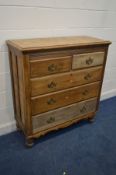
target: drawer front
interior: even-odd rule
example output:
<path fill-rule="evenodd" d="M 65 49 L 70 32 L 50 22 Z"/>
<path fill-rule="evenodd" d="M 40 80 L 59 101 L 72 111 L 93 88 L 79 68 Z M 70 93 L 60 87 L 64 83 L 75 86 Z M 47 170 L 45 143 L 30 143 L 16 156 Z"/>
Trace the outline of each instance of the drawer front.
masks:
<path fill-rule="evenodd" d="M 93 53 L 89 53 L 81 54 L 73 55 L 72 69 L 78 69 L 82 68 L 95 66 L 102 65 L 104 61 L 104 52 L 95 52 Z"/>
<path fill-rule="evenodd" d="M 54 93 L 46 95 L 42 95 L 38 97 L 35 97 L 31 98 L 32 115 L 35 115 L 44 112 L 61 107 L 65 106 L 69 104 L 75 103 L 83 100 L 98 96 L 100 85 L 101 84 L 100 82 L 96 82 L 91 84 L 85 85 L 79 87 L 73 88 L 67 90 L 61 91 Z"/>
<path fill-rule="evenodd" d="M 52 58 L 48 59 L 32 60 L 30 62 L 30 67 L 31 77 L 41 77 L 43 76 L 52 74 L 57 73 L 69 71 L 71 68 L 71 56 L 65 56 L 67 57 Z"/>
<path fill-rule="evenodd" d="M 55 91 L 64 89 L 76 86 L 81 85 L 88 83 L 94 82 L 100 80 L 101 80 L 102 74 L 102 67 L 98 67 L 96 68 L 91 68 L 78 71 L 74 71 L 72 72 L 66 73 L 50 76 L 48 76 L 43 78 L 39 78 L 31 79 L 31 96 L 34 96 L 47 93 L 53 92 Z"/>
<path fill-rule="evenodd" d="M 83 115 L 87 114 L 91 112 L 94 112 L 96 109 L 97 99 L 95 98 L 90 100 L 89 100 L 73 104 L 69 106 L 54 110 L 54 111 L 47 112 L 39 115 L 37 116 L 33 116 L 32 121 L 33 129 L 33 133 L 40 132 L 38 131 L 44 130 L 65 122 L 68 120 L 68 121 L 71 120 L 75 119 Z"/>

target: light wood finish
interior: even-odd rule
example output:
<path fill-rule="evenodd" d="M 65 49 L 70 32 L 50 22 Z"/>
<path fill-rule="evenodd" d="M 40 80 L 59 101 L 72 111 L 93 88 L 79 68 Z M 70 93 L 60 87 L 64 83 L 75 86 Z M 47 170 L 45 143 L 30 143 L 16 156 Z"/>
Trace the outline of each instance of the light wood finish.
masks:
<path fill-rule="evenodd" d="M 7 41 L 9 52 L 9 56 L 13 89 L 14 109 L 17 127 L 21 129 L 24 133 L 26 138 L 26 145 L 31 146 L 33 145 L 33 138 L 37 138 L 51 131 L 66 127 L 81 120 L 86 119 L 92 119 L 96 113 L 98 108 L 105 67 L 108 49 L 108 47 L 111 42 L 98 39 L 92 37 L 82 36 L 74 37 L 63 37 L 40 39 L 35 39 L 13 40 Z"/>
<path fill-rule="evenodd" d="M 73 119 L 65 121 L 65 122 L 55 126 L 49 128 L 44 130 L 38 131 L 40 132 L 36 132 L 32 135 L 34 136 L 30 136 L 29 139 L 34 138 L 38 138 L 43 135 L 44 135 L 49 132 L 53 131 L 57 130 L 56 131 L 60 129 L 65 128 L 73 124 L 80 122 L 82 120 L 86 120 L 90 121 L 90 120 L 94 119 L 94 117 L 96 113 L 94 112 L 92 112 L 90 113 L 76 117 Z"/>
<path fill-rule="evenodd" d="M 94 68 L 81 70 L 79 71 L 74 71 L 66 73 L 54 75 L 53 76 L 49 76 L 40 78 L 37 78 L 31 79 L 31 96 L 35 96 L 43 94 L 52 92 L 69 88 L 74 87 L 76 86 L 85 84 L 95 82 L 101 80 L 102 76 L 103 67 L 96 67 Z"/>
<path fill-rule="evenodd" d="M 85 36 L 73 36 L 71 37 L 62 37 L 46 38 L 40 38 L 36 39 L 38 38 L 30 39 L 23 39 L 13 40 L 7 41 L 7 43 L 15 48 L 17 48 L 21 51 L 31 51 L 47 49 L 60 48 L 75 47 L 80 46 L 78 47 L 82 46 L 99 45 L 103 44 L 105 45 L 110 44 L 110 41 L 102 40 L 97 38 Z"/>
<path fill-rule="evenodd" d="M 86 114 L 91 112 L 95 112 L 96 108 L 97 100 L 95 97 L 94 99 L 92 99 L 85 101 L 73 104 L 69 106 L 52 111 L 41 114 L 37 116 L 33 116 L 32 120 L 33 126 L 33 132 L 35 133 L 39 131 L 47 129 L 54 126 L 58 125 L 67 121 L 67 120 L 71 120 L 79 117 Z"/>
<path fill-rule="evenodd" d="M 103 65 L 104 59 L 104 52 L 96 52 L 94 53 L 95 52 L 91 53 L 81 54 L 73 55 L 72 68 L 73 69 L 77 69 L 81 68 L 90 67 L 94 66 Z"/>
<path fill-rule="evenodd" d="M 60 57 L 56 58 L 44 59 L 42 61 L 42 59 L 35 61 L 35 60 L 30 61 L 30 65 L 31 77 L 39 77 L 52 74 L 57 73 L 63 72 L 70 71 L 71 67 L 71 57 L 69 56 L 65 57 Z"/>
<path fill-rule="evenodd" d="M 12 53 L 9 49 L 9 56 L 10 60 L 9 58 L 10 63 L 11 75 L 12 75 L 13 89 L 12 93 L 13 93 L 14 108 L 14 110 L 15 118 L 18 120 L 22 119 L 21 118 L 21 113 L 20 102 L 19 89 L 18 74 L 17 67 L 18 69 L 17 61 L 17 57 L 16 57 L 14 52 L 12 50 Z"/>
<path fill-rule="evenodd" d="M 32 98 L 32 115 L 35 115 L 39 113 L 45 112 L 50 110 L 55 109 L 59 107 L 65 106 L 69 104 L 70 104 L 87 99 L 92 97 L 96 97 L 98 94 L 100 87 L 100 82 L 96 82 L 98 83 L 93 83 L 91 84 L 78 87 L 69 89 L 67 90 L 61 91 L 47 95 L 44 95 L 37 97 Z"/>

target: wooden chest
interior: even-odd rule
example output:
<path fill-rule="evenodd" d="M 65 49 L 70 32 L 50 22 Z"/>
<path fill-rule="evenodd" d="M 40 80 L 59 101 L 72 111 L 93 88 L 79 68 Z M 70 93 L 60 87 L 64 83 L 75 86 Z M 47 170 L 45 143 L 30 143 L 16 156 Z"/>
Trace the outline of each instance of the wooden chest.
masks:
<path fill-rule="evenodd" d="M 8 46 L 9 50 L 9 55 L 10 65 L 11 69 L 14 105 L 14 109 L 16 120 L 17 127 L 21 129 L 25 133 L 26 141 L 27 145 L 31 146 L 33 143 L 33 139 L 45 134 L 50 131 L 59 129 L 60 128 L 66 127 L 78 121 L 83 119 L 87 119 L 92 120 L 98 108 L 99 101 L 107 55 L 108 47 L 111 42 L 91 37 L 83 36 L 73 37 L 63 37 L 51 38 L 11 40 L 7 41 Z"/>

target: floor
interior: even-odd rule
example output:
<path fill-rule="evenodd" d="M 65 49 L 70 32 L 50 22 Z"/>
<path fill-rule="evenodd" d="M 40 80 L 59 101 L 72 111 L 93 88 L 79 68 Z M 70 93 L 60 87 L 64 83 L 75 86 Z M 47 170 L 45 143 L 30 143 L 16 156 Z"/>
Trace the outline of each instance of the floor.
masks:
<path fill-rule="evenodd" d="M 95 122 L 91 124 L 87 121 L 83 121 L 70 127 L 63 129 L 59 131 L 50 133 L 36 141 L 35 146 L 28 150 L 24 145 L 24 139 L 23 135 L 19 132 L 14 132 L 10 134 L 6 135 L 0 137 L 0 175 L 116 175 L 116 97 L 100 102 L 100 106 L 99 111 L 96 116 Z"/>

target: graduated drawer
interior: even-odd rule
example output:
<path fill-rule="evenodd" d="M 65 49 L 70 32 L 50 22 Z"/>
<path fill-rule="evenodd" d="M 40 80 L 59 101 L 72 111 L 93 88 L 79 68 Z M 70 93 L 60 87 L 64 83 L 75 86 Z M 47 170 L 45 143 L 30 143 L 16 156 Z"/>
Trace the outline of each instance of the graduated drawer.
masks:
<path fill-rule="evenodd" d="M 102 65 L 104 61 L 104 52 L 92 52 L 94 53 L 89 53 L 79 54 L 73 55 L 72 68 L 73 69 L 78 69 L 82 68 L 95 66 Z"/>
<path fill-rule="evenodd" d="M 52 74 L 57 73 L 69 71 L 71 68 L 71 56 L 64 56 L 66 57 L 62 57 L 52 58 L 52 57 L 47 59 L 43 58 L 45 59 L 40 59 L 34 60 L 36 59 L 32 60 L 31 58 L 30 63 L 30 71 L 31 77 L 41 77 L 43 76 Z"/>
<path fill-rule="evenodd" d="M 42 94 L 48 93 L 60 90 L 85 84 L 93 82 L 100 80 L 101 80 L 102 74 L 102 67 L 95 67 L 97 68 L 92 68 L 76 71 L 54 75 L 40 78 L 37 78 L 31 79 L 31 96 L 36 96 Z"/>
<path fill-rule="evenodd" d="M 33 116 L 32 121 L 33 133 L 39 132 L 39 131 L 47 129 L 60 124 L 65 122 L 71 120 L 81 117 L 83 115 L 87 114 L 96 110 L 97 99 L 96 98 L 92 98 L 94 99 L 91 99 L 77 103 L 58 109 L 41 114 L 37 116 Z"/>
<path fill-rule="evenodd" d="M 77 87 L 68 89 L 69 90 L 64 90 L 57 92 L 55 92 L 51 94 L 38 96 L 39 97 L 32 97 L 31 99 L 32 115 L 34 115 L 51 110 L 68 105 L 69 104 L 75 103 L 83 100 L 98 96 L 100 86 L 100 82 L 95 82 L 97 83 L 92 83 L 90 84 Z"/>

